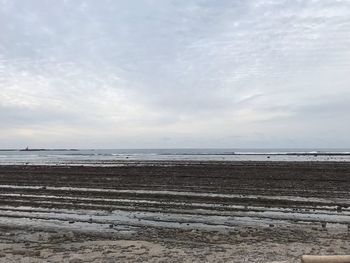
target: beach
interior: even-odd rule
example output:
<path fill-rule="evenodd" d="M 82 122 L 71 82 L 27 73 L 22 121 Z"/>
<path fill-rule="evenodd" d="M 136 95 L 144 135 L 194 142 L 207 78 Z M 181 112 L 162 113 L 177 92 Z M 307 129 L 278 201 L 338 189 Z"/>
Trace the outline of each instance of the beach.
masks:
<path fill-rule="evenodd" d="M 350 163 L 340 162 L 202 161 L 125 161 L 109 166 L 53 165 L 0 165 L 0 262 L 290 262 L 299 262 L 302 254 L 350 254 Z"/>

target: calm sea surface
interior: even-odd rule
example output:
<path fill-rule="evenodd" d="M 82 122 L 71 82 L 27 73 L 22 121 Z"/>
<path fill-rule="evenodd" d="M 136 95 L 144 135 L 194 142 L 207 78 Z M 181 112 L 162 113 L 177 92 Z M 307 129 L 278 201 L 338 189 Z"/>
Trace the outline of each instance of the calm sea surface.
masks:
<path fill-rule="evenodd" d="M 44 164 L 48 165 L 52 164 L 65 165 L 112 165 L 127 161 L 176 161 L 185 160 L 206 161 L 210 160 L 215 161 L 339 161 L 346 162 L 350 161 L 350 149 L 86 149 L 80 150 L 37 150 L 33 151 L 13 150 L 0 150 L 0 164 Z"/>

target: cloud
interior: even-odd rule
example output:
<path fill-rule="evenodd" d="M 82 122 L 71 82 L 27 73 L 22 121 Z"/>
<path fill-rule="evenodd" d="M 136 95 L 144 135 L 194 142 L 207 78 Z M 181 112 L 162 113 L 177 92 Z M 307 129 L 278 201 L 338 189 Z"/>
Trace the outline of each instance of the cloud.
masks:
<path fill-rule="evenodd" d="M 0 0 L 0 118 L 3 141 L 11 135 L 11 143 L 0 145 L 17 147 L 25 129 L 25 140 L 51 147 L 60 146 L 72 147 L 78 137 L 87 139 L 79 143 L 79 147 L 119 147 L 117 141 L 123 140 L 124 146 L 139 147 L 187 146 L 200 147 L 240 146 L 291 147 L 296 143 L 318 145 L 312 136 L 323 124 L 337 127 L 337 142 L 329 135 L 319 138 L 323 145 L 338 146 L 349 145 L 350 141 L 340 130 L 340 126 L 349 110 L 347 106 L 350 60 L 349 42 L 350 24 L 350 4 L 347 0 L 297 1 L 258 0 L 250 1 L 158 1 L 146 0 L 134 2 L 130 1 L 46 0 L 12 1 Z M 293 138 L 291 131 L 297 132 L 297 128 L 304 125 L 309 128 Z"/>

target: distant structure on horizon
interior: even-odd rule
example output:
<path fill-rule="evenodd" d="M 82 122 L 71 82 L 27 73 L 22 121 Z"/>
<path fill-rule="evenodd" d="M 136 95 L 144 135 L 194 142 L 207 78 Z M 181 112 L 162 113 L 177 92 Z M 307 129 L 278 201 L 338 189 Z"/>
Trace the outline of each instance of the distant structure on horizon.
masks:
<path fill-rule="evenodd" d="M 29 147 L 27 146 L 26 148 L 19 150 L 22 151 L 30 151 Z"/>

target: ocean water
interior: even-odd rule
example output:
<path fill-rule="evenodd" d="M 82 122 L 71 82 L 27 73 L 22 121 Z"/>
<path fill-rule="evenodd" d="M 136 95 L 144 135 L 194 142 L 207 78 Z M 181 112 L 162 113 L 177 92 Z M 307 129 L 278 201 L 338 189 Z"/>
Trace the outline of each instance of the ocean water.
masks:
<path fill-rule="evenodd" d="M 77 149 L 60 150 L 0 150 L 0 164 L 6 165 L 13 164 L 24 164 L 57 165 L 121 165 L 127 162 L 148 161 L 210 161 L 323 161 L 350 162 L 350 149 Z"/>

